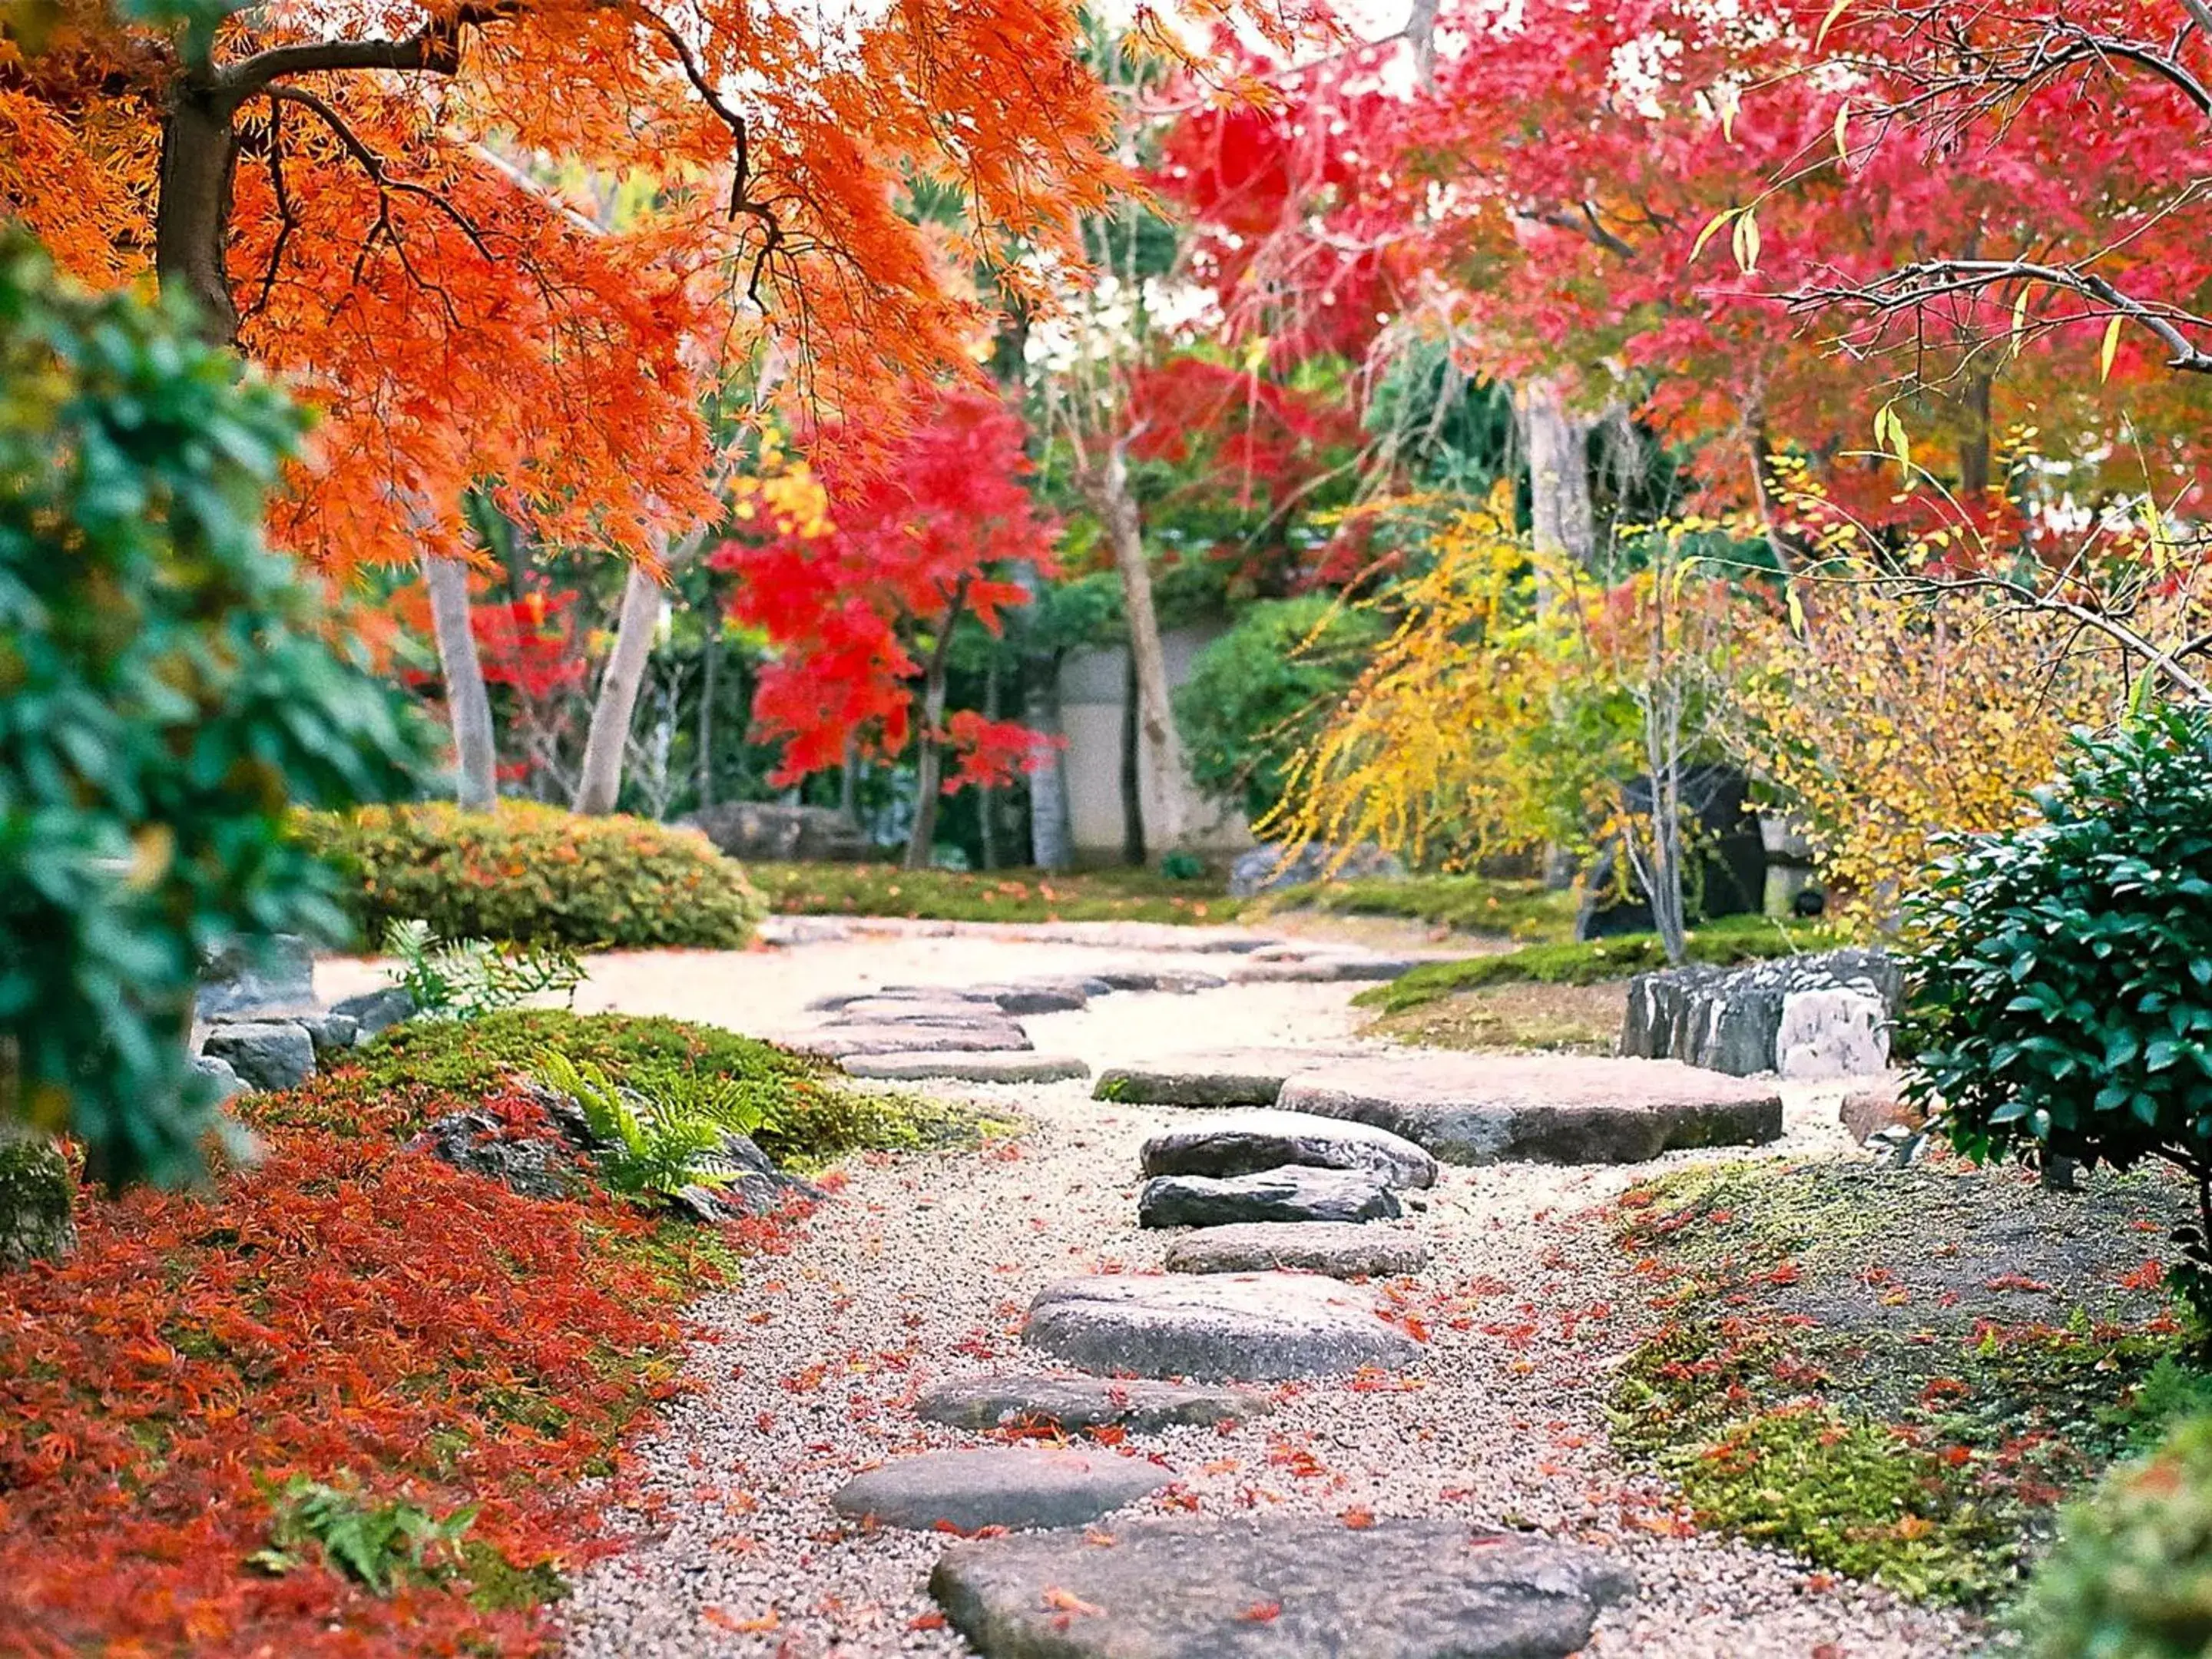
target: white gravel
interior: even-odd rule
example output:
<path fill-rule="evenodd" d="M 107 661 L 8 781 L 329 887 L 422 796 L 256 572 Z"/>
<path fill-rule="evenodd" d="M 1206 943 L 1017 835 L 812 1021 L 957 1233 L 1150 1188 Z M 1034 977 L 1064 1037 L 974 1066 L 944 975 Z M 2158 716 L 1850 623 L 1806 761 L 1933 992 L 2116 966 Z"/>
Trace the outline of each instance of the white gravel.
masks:
<path fill-rule="evenodd" d="M 789 1255 L 757 1259 L 742 1288 L 701 1301 L 690 1373 L 699 1386 L 637 1449 L 644 1468 L 644 1506 L 615 1520 L 632 1547 L 585 1573 L 563 1617 L 576 1656 L 964 1654 L 965 1644 L 939 1625 L 923 1583 L 944 1539 L 848 1527 L 826 1500 L 851 1473 L 912 1449 L 975 1444 L 984 1437 L 918 1421 L 910 1403 L 928 1383 L 991 1369 L 1035 1369 L 1015 1340 L 1030 1296 L 1068 1273 L 1157 1270 L 1168 1238 L 1133 1226 L 1139 1143 L 1190 1113 L 1090 1101 L 1084 1083 L 1042 1086 L 933 1085 L 1019 1110 L 1031 1126 L 1018 1140 L 977 1152 L 862 1159 Z M 1645 1170 L 1446 1169 L 1415 1226 L 1437 1247 L 1430 1272 L 1393 1288 L 1431 1338 L 1425 1365 L 1398 1384 L 1364 1390 L 1327 1381 L 1283 1388 L 1279 1412 L 1225 1431 L 1180 1430 L 1126 1443 L 1173 1471 L 1176 1484 L 1137 1509 L 1354 1510 L 1528 1526 L 1618 1549 L 1640 1574 L 1640 1595 L 1601 1621 L 1589 1655 L 1854 1659 L 1972 1651 L 1972 1621 L 1909 1606 L 1778 1556 L 1704 1535 L 1680 1536 L 1665 1492 L 1625 1473 L 1607 1451 L 1601 1409 L 1609 1371 L 1649 1316 L 1604 1270 L 1612 1247 L 1585 1213 Z M 602 958 L 579 1006 L 681 1014 L 763 1033 L 798 1028 L 810 997 L 901 981 L 955 984 L 1073 970 L 1133 955 L 1123 941 L 1108 946 L 902 933 L 763 952 Z M 1352 985 L 1265 984 L 1176 995 L 1124 994 L 1097 999 L 1087 1011 L 1025 1019 L 1038 1048 L 1107 1064 L 1220 1047 L 1343 1046 L 1352 1036 Z M 1832 1089 L 1790 1089 L 1786 1152 L 1844 1151 Z M 325 992 L 354 988 L 342 963 L 326 974 Z"/>

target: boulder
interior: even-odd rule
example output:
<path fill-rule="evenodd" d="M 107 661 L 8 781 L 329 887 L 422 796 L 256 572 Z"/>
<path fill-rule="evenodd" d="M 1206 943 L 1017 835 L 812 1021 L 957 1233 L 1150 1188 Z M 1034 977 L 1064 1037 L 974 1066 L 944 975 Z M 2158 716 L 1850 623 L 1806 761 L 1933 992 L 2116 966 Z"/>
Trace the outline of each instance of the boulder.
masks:
<path fill-rule="evenodd" d="M 276 1091 L 297 1086 L 315 1073 L 315 1051 L 308 1031 L 296 1023 L 272 1021 L 219 1024 L 211 1028 L 203 1043 L 204 1054 L 228 1063 L 236 1076 L 252 1088 Z"/>
<path fill-rule="evenodd" d="M 911 1455 L 854 1477 L 831 1496 L 831 1506 L 842 1515 L 878 1524 L 918 1530 L 945 1528 L 969 1534 L 984 1528 L 1076 1528 L 1164 1486 L 1172 1476 L 1162 1465 L 1102 1449 L 1047 1449 L 1023 1447 L 994 1447 Z"/>
<path fill-rule="evenodd" d="M 73 1210 L 76 1183 L 68 1162 L 58 1147 L 49 1139 L 0 1124 L 0 1272 L 14 1271 L 36 1260 L 59 1260 L 75 1247 L 76 1237 Z"/>
<path fill-rule="evenodd" d="M 946 1550 L 932 1572 L 928 1588 L 952 1625 L 985 1659 L 1564 1659 L 1585 1646 L 1599 1610 L 1633 1595 L 1633 1575 L 1599 1552 L 1539 1538 L 1476 1532 L 1449 1520 L 1385 1520 L 1357 1530 L 1330 1518 L 1283 1516 L 1145 1520 L 1114 1527 L 1110 1539 L 1073 1531 L 967 1541 Z"/>
<path fill-rule="evenodd" d="M 240 1015 L 309 1008 L 314 1005 L 313 953 L 306 939 L 295 935 L 278 934 L 234 943 L 204 955 L 196 1004 L 196 1018 L 205 1022 L 222 1014 Z"/>
<path fill-rule="evenodd" d="M 835 809 L 774 803 L 731 802 L 704 808 L 678 821 L 699 830 L 725 855 L 750 861 L 864 861 L 875 851 L 856 823 Z"/>
<path fill-rule="evenodd" d="M 1033 1299 L 1021 1340 L 1069 1365 L 1099 1374 L 1218 1381 L 1275 1381 L 1347 1373 L 1370 1365 L 1397 1370 L 1419 1360 L 1423 1350 L 1407 1332 L 1379 1317 L 1376 1302 L 1364 1292 L 1322 1277 L 1273 1273 L 1201 1276 L 1103 1275 L 1067 1279 L 1048 1286 Z"/>
<path fill-rule="evenodd" d="M 1816 1079 L 1880 1072 L 1887 1066 L 1889 1028 L 1902 1004 L 1902 971 L 1894 958 L 1882 950 L 1856 947 L 1782 958 L 1728 969 L 1693 965 L 1638 975 L 1631 981 L 1620 1047 L 1623 1055 L 1674 1060 L 1739 1077 L 1777 1071 L 1795 1078 Z"/>
<path fill-rule="evenodd" d="M 1182 1237 L 1168 1248 L 1164 1264 L 1168 1273 L 1201 1274 L 1278 1271 L 1308 1271 L 1340 1279 L 1402 1276 L 1425 1269 L 1431 1254 L 1426 1242 L 1407 1231 L 1363 1224 L 1251 1223 L 1206 1228 Z"/>
<path fill-rule="evenodd" d="M 987 1084 L 1043 1084 L 1088 1078 L 1090 1066 L 1079 1058 L 1020 1052 L 956 1052 L 931 1054 L 852 1054 L 839 1061 L 847 1074 L 866 1079 L 894 1081 L 946 1080 Z"/>
<path fill-rule="evenodd" d="M 1782 1134 L 1782 1099 L 1771 1087 L 1696 1069 L 1674 1061 L 1540 1054 L 1458 1054 L 1440 1053 L 1355 1061 L 1303 1073 L 1286 1082 L 1279 1098 L 1282 1108 L 1376 1125 L 1420 1146 L 1447 1164 L 1479 1164 L 1511 1159 L 1560 1164 L 1640 1163 L 1668 1150 L 1764 1144 Z"/>
<path fill-rule="evenodd" d="M 302 1013 L 293 1020 L 307 1031 L 319 1060 L 326 1055 L 353 1048 L 360 1039 L 359 1021 L 351 1015 L 333 1011 Z"/>
<path fill-rule="evenodd" d="M 1162 1176 L 1146 1182 L 1139 1192 L 1139 1224 L 1146 1228 L 1210 1227 L 1242 1223 L 1357 1223 L 1399 1216 L 1400 1202 L 1383 1177 L 1371 1170 L 1285 1166 L 1224 1179 L 1194 1176 Z"/>
<path fill-rule="evenodd" d="M 733 1131 L 724 1131 L 719 1147 L 705 1162 L 720 1179 L 697 1188 L 685 1206 L 696 1214 L 705 1209 L 714 1212 L 702 1218 L 713 1221 L 755 1217 L 773 1213 L 794 1201 L 813 1202 L 827 1196 L 822 1188 L 779 1170 L 750 1136 Z"/>
<path fill-rule="evenodd" d="M 1141 1435 L 1178 1426 L 1212 1426 L 1272 1413 L 1275 1404 L 1264 1392 L 1234 1387 L 1199 1387 L 1148 1381 L 1001 1374 L 937 1384 L 915 1401 L 915 1413 L 926 1420 L 975 1431 L 1042 1426 L 1067 1432 L 1113 1426 Z"/>
<path fill-rule="evenodd" d="M 385 1030 L 414 1017 L 417 1011 L 413 998 L 405 989 L 394 986 L 342 999 L 331 1006 L 331 1013 L 350 1017 L 356 1024 L 356 1042 L 365 1042 Z"/>
<path fill-rule="evenodd" d="M 1371 1171 L 1397 1188 L 1430 1188 L 1439 1172 L 1437 1159 L 1425 1150 L 1388 1131 L 1339 1118 L 1270 1109 L 1212 1115 L 1190 1127 L 1156 1134 L 1145 1142 L 1139 1155 L 1144 1176 L 1201 1176 L 1224 1179 L 1288 1165 Z"/>
<path fill-rule="evenodd" d="M 486 1111 L 471 1109 L 448 1114 L 432 1121 L 409 1144 L 410 1149 L 425 1151 L 457 1170 L 493 1181 L 525 1197 L 549 1200 L 573 1197 L 584 1184 L 573 1147 L 566 1139 L 548 1136 L 511 1135 L 500 1120 Z"/>
<path fill-rule="evenodd" d="M 1285 859 L 1285 849 L 1279 845 L 1260 845 L 1240 855 L 1231 865 L 1228 888 L 1232 897 L 1249 898 L 1262 893 L 1326 879 L 1401 879 L 1407 872 L 1399 859 L 1370 844 L 1351 849 L 1336 869 L 1342 849 L 1324 844 L 1310 844 Z"/>
<path fill-rule="evenodd" d="M 191 1069 L 201 1076 L 211 1079 L 215 1086 L 216 1103 L 220 1104 L 251 1091 L 227 1061 L 204 1054 L 191 1056 L 190 1062 Z"/>

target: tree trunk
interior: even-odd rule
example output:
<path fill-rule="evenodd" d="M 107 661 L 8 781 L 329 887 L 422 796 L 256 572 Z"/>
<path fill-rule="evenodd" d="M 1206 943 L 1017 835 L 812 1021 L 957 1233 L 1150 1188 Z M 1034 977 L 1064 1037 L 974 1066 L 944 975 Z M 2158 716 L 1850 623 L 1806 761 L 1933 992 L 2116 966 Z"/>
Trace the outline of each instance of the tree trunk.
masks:
<path fill-rule="evenodd" d="M 1992 482 L 1991 376 L 1978 374 L 1971 378 L 1964 401 L 1966 421 L 1959 443 L 1961 501 L 1974 505 L 1989 489 Z"/>
<path fill-rule="evenodd" d="M 1066 870 L 1073 864 L 1064 752 L 1056 740 L 1044 746 L 1029 775 L 1030 863 L 1046 871 Z M 1031 597 L 1024 610 L 1024 651 L 1021 659 L 1024 724 L 1030 730 L 1058 740 L 1063 735 L 1058 682 L 1060 663 L 1057 653 L 1038 647 L 1034 623 L 1029 620 L 1040 584 L 1035 565 L 1025 561 L 1015 565 L 1013 580 Z"/>
<path fill-rule="evenodd" d="M 1123 819 L 1123 862 L 1133 867 L 1144 866 L 1147 860 L 1142 779 L 1143 775 L 1138 682 L 1133 653 L 1125 652 L 1125 684 L 1122 706 L 1120 782 Z"/>
<path fill-rule="evenodd" d="M 155 225 L 155 264 L 161 289 L 187 295 L 193 303 L 199 331 L 206 339 L 221 345 L 234 344 L 240 323 L 228 278 L 226 257 L 238 144 L 233 125 L 234 107 L 228 96 L 191 83 L 189 77 L 174 89 L 162 128 Z"/>
<path fill-rule="evenodd" d="M 856 738 L 848 738 L 844 755 L 841 774 L 839 810 L 848 821 L 858 823 L 858 797 L 861 765 L 860 745 Z"/>
<path fill-rule="evenodd" d="M 702 684 L 696 733 L 698 806 L 702 810 L 714 805 L 714 785 L 713 759 L 714 712 L 718 689 L 722 615 L 718 594 L 709 586 L 704 603 Z"/>
<path fill-rule="evenodd" d="M 1588 475 L 1587 440 L 1590 422 L 1569 412 L 1561 385 L 1549 378 L 1532 380 L 1521 388 L 1516 401 L 1528 458 L 1531 483 L 1531 516 L 1535 550 L 1547 557 L 1588 568 L 1595 556 L 1595 520 Z"/>
<path fill-rule="evenodd" d="M 592 709 L 574 806 L 580 814 L 603 815 L 614 811 L 620 795 L 626 744 L 660 614 L 664 590 L 641 564 L 633 563 L 628 571 L 615 641 Z"/>
<path fill-rule="evenodd" d="M 489 699 L 471 624 L 466 568 L 460 562 L 423 551 L 418 556 L 429 601 L 457 760 L 457 799 L 464 809 L 483 810 L 492 805 L 496 797 L 496 757 Z"/>
<path fill-rule="evenodd" d="M 1170 683 L 1154 599 L 1152 577 L 1143 544 L 1140 512 L 1128 482 L 1125 439 L 1109 447 L 1104 462 L 1085 481 L 1091 504 L 1105 526 L 1122 588 L 1146 778 L 1153 799 L 1144 801 L 1147 851 L 1168 852 L 1182 848 L 1188 836 L 1184 760 L 1171 707 Z"/>
<path fill-rule="evenodd" d="M 902 864 L 908 871 L 930 868 L 942 783 L 942 731 L 946 700 L 946 671 L 951 639 L 964 607 L 969 579 L 964 574 L 959 580 L 925 669 L 921 717 L 916 736 L 917 794 L 915 814 Z"/>

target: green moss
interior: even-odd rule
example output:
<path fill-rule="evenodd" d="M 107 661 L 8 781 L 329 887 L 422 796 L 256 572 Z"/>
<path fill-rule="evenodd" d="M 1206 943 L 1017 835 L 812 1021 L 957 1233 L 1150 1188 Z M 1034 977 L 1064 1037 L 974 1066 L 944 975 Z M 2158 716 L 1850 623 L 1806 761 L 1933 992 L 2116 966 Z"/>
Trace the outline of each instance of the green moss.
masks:
<path fill-rule="evenodd" d="M 52 1142 L 0 1127 L 0 1272 L 19 1267 L 33 1260 L 56 1258 L 66 1253 L 76 1241 L 73 1212 L 76 1181 L 67 1161 Z"/>
<path fill-rule="evenodd" d="M 1633 934 L 1584 942 L 1530 945 L 1509 952 L 1419 965 L 1394 981 L 1370 988 L 1354 998 L 1355 1005 L 1388 1013 L 1418 1006 L 1461 991 L 1514 981 L 1583 986 L 1625 978 L 1668 966 L 1656 934 Z M 1687 935 L 1689 961 L 1724 966 L 1827 948 L 1841 941 L 1834 935 L 1819 928 L 1758 917 L 1739 917 L 1706 924 Z"/>
<path fill-rule="evenodd" d="M 931 920 L 1007 921 L 1113 921 L 1193 924 L 1219 923 L 1236 920 L 1241 907 L 1218 882 L 1178 878 L 1146 869 L 1115 869 L 1075 873 L 911 871 L 881 864 L 761 864 L 747 866 L 747 874 L 778 914 L 889 916 Z"/>
<path fill-rule="evenodd" d="M 1419 875 L 1395 879 L 1356 879 L 1304 884 L 1276 891 L 1256 908 L 1262 915 L 1285 909 L 1309 909 L 1336 914 L 1395 917 L 1471 933 L 1503 936 L 1529 943 L 1564 943 L 1571 939 L 1577 906 L 1575 894 L 1534 881 L 1498 879 L 1477 875 Z"/>

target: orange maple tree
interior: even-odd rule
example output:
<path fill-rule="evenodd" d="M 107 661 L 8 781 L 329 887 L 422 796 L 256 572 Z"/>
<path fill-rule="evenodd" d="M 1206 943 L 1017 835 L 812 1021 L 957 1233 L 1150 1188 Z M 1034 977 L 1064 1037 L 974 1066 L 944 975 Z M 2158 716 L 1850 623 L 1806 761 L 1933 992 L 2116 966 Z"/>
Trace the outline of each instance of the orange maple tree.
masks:
<path fill-rule="evenodd" d="M 0 210 L 26 222 L 72 274 L 98 284 L 154 274 L 197 301 L 204 327 L 295 382 L 323 413 L 315 447 L 274 522 L 283 543 L 331 573 L 459 550 L 463 490 L 486 484 L 508 514 L 547 542 L 639 552 L 710 517 L 713 443 L 701 396 L 772 327 L 815 395 L 848 411 L 878 388 L 957 372 L 982 318 L 962 272 L 982 266 L 1009 292 L 1029 292 L 1081 260 L 1074 220 L 1117 186 L 1109 100 L 1085 62 L 1073 0 L 917 0 L 833 15 L 714 0 L 313 0 L 190 25 L 149 26 L 99 0 L 58 0 L 0 27 Z M 901 213 L 901 191 L 921 182 L 954 187 L 965 211 L 950 229 Z M 1197 14 L 1218 15 L 1236 0 L 1198 0 Z"/>

